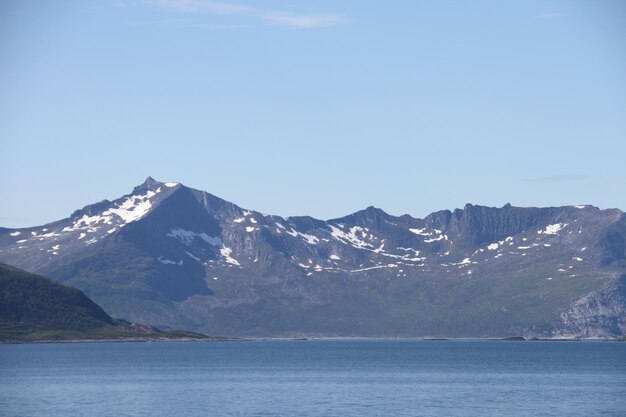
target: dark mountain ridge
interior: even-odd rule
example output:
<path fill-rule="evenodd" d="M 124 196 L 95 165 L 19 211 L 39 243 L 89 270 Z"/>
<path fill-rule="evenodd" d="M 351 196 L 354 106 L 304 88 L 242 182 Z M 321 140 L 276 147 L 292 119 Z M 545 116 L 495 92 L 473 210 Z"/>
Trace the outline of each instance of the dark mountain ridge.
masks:
<path fill-rule="evenodd" d="M 109 325 L 113 325 L 113 319 L 81 292 L 72 288 L 60 285 L 43 278 L 0 263 L 0 318 L 5 321 L 20 322 L 35 324 L 43 327 L 82 330 Z"/>
<path fill-rule="evenodd" d="M 0 260 L 78 287 L 115 316 L 165 327 L 176 327 L 217 334 L 244 336 L 498 336 L 502 335 L 549 336 L 612 336 L 626 332 L 626 318 L 621 283 L 626 275 L 626 216 L 619 210 L 601 210 L 590 205 L 540 208 L 466 206 L 462 209 L 436 211 L 423 219 L 388 214 L 373 206 L 341 218 L 325 221 L 306 216 L 284 218 L 248 210 L 204 192 L 175 183 L 162 183 L 149 178 L 127 195 L 113 201 L 106 200 L 74 212 L 69 218 L 36 228 L 0 229 Z"/>
<path fill-rule="evenodd" d="M 187 338 L 202 339 L 208 338 L 203 335 L 186 332 L 163 332 L 153 327 L 114 319 L 80 291 L 70 287 L 56 283 L 44 277 L 32 274 L 5 264 L 0 263 L 0 342 L 14 342 L 52 340 L 103 340 L 135 340 L 139 339 L 160 340 Z"/>

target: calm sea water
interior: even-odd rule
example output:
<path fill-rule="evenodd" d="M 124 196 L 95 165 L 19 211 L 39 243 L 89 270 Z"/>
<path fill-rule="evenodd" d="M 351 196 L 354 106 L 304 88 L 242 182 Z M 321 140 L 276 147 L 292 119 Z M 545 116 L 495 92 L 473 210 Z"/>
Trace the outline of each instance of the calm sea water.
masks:
<path fill-rule="evenodd" d="M 407 340 L 313 340 L 309 341 L 283 341 L 156 343 L 41 344 L 0 346 L 0 415 L 5 416 L 88 417 L 141 416 L 535 416 L 626 416 L 626 343 L 606 342 L 411 341 Z"/>

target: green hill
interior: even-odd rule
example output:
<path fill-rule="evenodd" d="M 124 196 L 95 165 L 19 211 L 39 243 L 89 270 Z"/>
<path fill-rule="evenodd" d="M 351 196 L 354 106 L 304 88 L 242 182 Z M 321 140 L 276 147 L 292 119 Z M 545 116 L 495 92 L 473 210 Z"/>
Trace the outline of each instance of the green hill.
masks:
<path fill-rule="evenodd" d="M 130 323 L 114 319 L 79 290 L 56 283 L 44 277 L 32 274 L 5 264 L 0 263 L 0 342 L 15 341 L 68 340 L 159 339 L 163 340 L 184 338 L 203 339 L 208 337 L 197 333 L 176 331 L 162 331 L 150 326 Z"/>

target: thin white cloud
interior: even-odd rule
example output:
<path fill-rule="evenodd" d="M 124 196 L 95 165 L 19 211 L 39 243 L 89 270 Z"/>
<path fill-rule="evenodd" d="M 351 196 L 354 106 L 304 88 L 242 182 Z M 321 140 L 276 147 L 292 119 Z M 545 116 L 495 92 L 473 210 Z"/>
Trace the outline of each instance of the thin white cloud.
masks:
<path fill-rule="evenodd" d="M 346 21 L 345 17 L 335 14 L 326 14 L 302 15 L 284 12 L 258 9 L 239 3 L 223 2 L 208 0 L 146 0 L 150 3 L 155 4 L 161 7 L 181 12 L 194 13 L 205 13 L 227 15 L 248 15 L 276 25 L 300 29 L 308 29 L 326 27 L 340 24 Z"/>
<path fill-rule="evenodd" d="M 220 2 L 205 0 L 155 0 L 154 3 L 166 8 L 184 12 L 201 13 L 228 14 L 238 14 L 247 13 L 253 10 L 249 7 L 244 5 L 231 3 Z"/>
<path fill-rule="evenodd" d="M 207 23 L 200 20 L 200 19 L 195 18 L 193 19 L 171 19 L 149 20 L 128 21 L 123 24 L 133 27 L 151 26 L 158 27 L 167 27 L 176 26 L 186 28 L 197 28 L 209 30 L 217 30 L 238 29 L 248 27 L 244 25 L 229 24 L 211 23 Z"/>
<path fill-rule="evenodd" d="M 244 28 L 248 27 L 244 25 L 226 24 L 206 24 L 198 26 L 200 27 L 209 30 L 223 30 L 236 29 Z"/>
<path fill-rule="evenodd" d="M 124 22 L 125 25 L 130 26 L 154 26 L 177 25 L 181 25 L 198 24 L 197 19 L 155 19 L 153 20 L 136 20 L 128 21 Z"/>
<path fill-rule="evenodd" d="M 267 13 L 260 13 L 258 16 L 266 20 L 280 25 L 304 29 L 324 27 L 336 25 L 344 22 L 345 18 L 341 16 L 332 14 L 314 15 L 294 15 L 289 13 L 277 12 L 271 12 Z"/>

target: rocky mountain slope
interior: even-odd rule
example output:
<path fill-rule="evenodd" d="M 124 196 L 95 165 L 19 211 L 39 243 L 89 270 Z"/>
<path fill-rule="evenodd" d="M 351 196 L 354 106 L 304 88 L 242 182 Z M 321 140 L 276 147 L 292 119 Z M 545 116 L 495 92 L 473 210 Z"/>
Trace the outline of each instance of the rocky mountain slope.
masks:
<path fill-rule="evenodd" d="M 338 219 L 323 221 L 308 217 L 279 217 L 241 208 L 215 196 L 175 183 L 162 183 L 149 178 L 130 194 L 113 201 L 103 201 L 74 212 L 70 217 L 43 226 L 19 229 L 0 229 L 0 260 L 79 288 L 115 316 L 163 327 L 178 327 L 213 334 L 245 336 L 460 336 L 610 336 L 626 333 L 626 216 L 619 210 L 603 210 L 590 206 L 535 208 L 466 206 L 461 210 L 435 212 L 421 220 L 407 215 L 396 217 L 372 207 Z"/>

